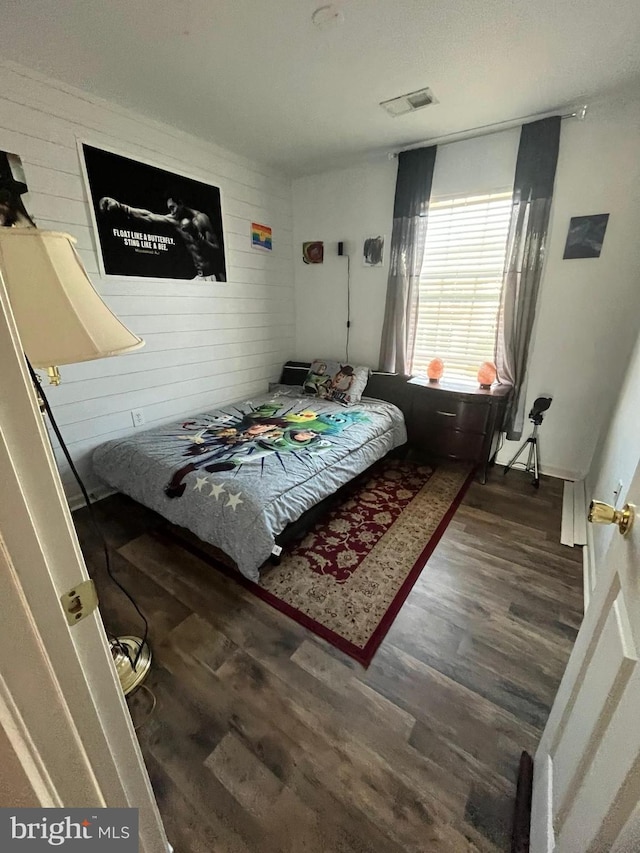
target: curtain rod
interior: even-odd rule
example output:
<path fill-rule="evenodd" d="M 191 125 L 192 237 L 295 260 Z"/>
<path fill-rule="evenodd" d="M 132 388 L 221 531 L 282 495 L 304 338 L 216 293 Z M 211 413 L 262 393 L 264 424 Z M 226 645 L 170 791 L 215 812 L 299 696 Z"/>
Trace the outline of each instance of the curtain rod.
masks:
<path fill-rule="evenodd" d="M 388 153 L 389 159 L 397 158 L 398 154 L 402 152 L 428 146 L 449 144 L 471 138 L 479 137 L 511 129 L 530 122 L 558 115 L 558 109 L 555 110 L 543 113 L 530 115 L 468 129 L 404 146 Z M 585 119 L 588 108 L 588 104 L 584 104 L 572 111 L 559 116 L 563 120 L 576 118 L 581 121 Z"/>

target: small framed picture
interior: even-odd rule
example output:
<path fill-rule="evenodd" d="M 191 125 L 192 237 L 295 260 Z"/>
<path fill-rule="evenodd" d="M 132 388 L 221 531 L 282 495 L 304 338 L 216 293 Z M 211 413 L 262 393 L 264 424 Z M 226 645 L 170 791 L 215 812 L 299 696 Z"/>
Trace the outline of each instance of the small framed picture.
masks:
<path fill-rule="evenodd" d="M 571 218 L 564 251 L 563 259 L 594 258 L 600 257 L 602 247 L 609 217 L 609 213 L 605 214 L 575 217 Z"/>
<path fill-rule="evenodd" d="M 377 236 L 373 237 L 368 237 L 364 240 L 363 249 L 363 266 L 368 267 L 379 267 L 383 265 L 384 253 L 384 246 L 385 240 L 384 236 Z"/>
<path fill-rule="evenodd" d="M 303 263 L 307 264 L 322 264 L 324 256 L 324 241 L 308 241 L 303 243 L 302 248 Z"/>
<path fill-rule="evenodd" d="M 252 222 L 251 225 L 251 241 L 252 247 L 268 251 L 272 251 L 272 228 L 268 226 Z"/>

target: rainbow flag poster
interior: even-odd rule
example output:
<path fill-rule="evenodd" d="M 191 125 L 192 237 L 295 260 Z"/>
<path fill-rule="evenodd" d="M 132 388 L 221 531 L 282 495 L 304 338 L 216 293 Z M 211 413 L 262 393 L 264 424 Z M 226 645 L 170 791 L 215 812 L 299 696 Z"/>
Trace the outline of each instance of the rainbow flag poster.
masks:
<path fill-rule="evenodd" d="M 272 251 L 272 228 L 267 226 L 256 223 L 251 223 L 251 242 L 253 247 L 262 249 L 268 251 Z"/>

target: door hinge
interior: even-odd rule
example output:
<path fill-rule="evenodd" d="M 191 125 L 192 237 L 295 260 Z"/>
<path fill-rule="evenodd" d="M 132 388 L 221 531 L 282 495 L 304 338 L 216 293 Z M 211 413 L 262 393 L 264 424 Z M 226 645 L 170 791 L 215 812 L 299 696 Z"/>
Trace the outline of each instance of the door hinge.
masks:
<path fill-rule="evenodd" d="M 76 624 L 94 612 L 98 604 L 98 598 L 96 589 L 93 580 L 88 579 L 72 587 L 68 592 L 61 595 L 60 600 L 67 619 L 68 624 L 71 626 Z"/>

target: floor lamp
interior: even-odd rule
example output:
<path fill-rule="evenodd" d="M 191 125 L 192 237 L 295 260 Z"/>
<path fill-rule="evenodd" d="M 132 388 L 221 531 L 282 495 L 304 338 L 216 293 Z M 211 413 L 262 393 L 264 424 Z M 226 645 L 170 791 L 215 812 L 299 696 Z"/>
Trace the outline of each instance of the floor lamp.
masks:
<path fill-rule="evenodd" d="M 61 380 L 58 366 L 112 356 L 134 350 L 144 346 L 144 341 L 128 330 L 106 305 L 93 287 L 75 247 L 75 239 L 68 234 L 41 230 L 35 227 L 21 225 L 17 227 L 0 227 L 0 273 L 5 284 L 31 375 L 43 413 L 46 412 L 88 506 L 91 518 L 103 542 L 108 573 L 133 603 L 146 625 L 146 620 L 127 591 L 111 573 L 108 547 L 94 518 L 88 494 L 70 456 L 34 368 L 47 369 L 51 385 L 58 385 Z M 149 671 L 152 657 L 145 637 L 119 637 L 110 640 L 111 651 L 123 691 L 125 695 L 140 685 Z"/>

